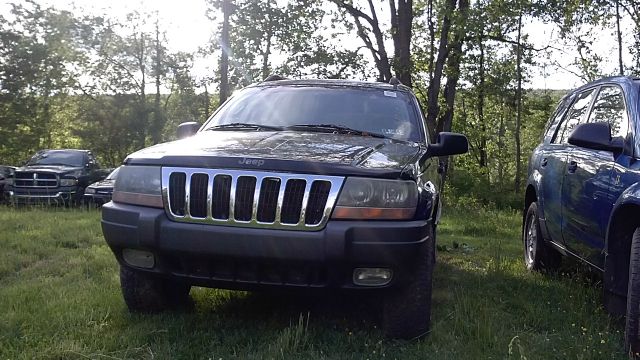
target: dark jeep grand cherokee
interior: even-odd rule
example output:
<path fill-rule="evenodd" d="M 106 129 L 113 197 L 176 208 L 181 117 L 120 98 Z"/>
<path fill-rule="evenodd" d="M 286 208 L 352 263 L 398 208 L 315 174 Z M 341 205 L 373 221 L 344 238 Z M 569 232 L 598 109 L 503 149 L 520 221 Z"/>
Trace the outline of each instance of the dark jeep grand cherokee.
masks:
<path fill-rule="evenodd" d="M 193 122 L 180 125 L 178 132 L 187 138 L 141 150 L 127 157 L 116 180 L 112 202 L 103 206 L 102 225 L 105 238 L 120 263 L 120 278 L 124 299 L 130 311 L 157 311 L 184 303 L 192 285 L 245 290 L 265 288 L 318 288 L 376 290 L 384 295 L 383 328 L 388 337 L 411 338 L 425 334 L 429 329 L 435 229 L 440 207 L 439 189 L 441 182 L 438 157 L 466 152 L 468 145 L 465 136 L 441 132 L 438 143 L 428 144 L 424 121 L 415 96 L 403 85 L 341 81 L 281 80 L 250 86 L 229 99 L 198 131 Z"/>

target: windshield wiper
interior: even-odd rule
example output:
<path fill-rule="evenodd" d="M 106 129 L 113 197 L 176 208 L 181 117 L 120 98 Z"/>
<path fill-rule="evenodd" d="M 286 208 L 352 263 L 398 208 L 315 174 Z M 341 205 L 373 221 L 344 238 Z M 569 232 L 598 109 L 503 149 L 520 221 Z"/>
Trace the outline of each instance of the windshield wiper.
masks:
<path fill-rule="evenodd" d="M 385 135 L 379 134 L 351 128 L 341 125 L 331 124 L 299 124 L 295 125 L 288 126 L 284 129 L 291 130 L 309 130 L 314 131 L 347 134 L 375 137 L 376 138 L 387 138 Z"/>
<path fill-rule="evenodd" d="M 281 127 L 265 125 L 258 124 L 242 123 L 232 123 L 228 124 L 224 124 L 212 126 L 207 128 L 206 131 L 229 130 L 254 130 L 258 131 L 262 130 L 275 131 L 280 131 L 284 130 Z"/>

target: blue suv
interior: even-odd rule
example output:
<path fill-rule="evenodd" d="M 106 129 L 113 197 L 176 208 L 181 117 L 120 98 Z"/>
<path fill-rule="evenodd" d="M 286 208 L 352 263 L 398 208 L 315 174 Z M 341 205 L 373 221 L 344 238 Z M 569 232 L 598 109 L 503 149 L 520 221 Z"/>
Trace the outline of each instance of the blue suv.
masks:
<path fill-rule="evenodd" d="M 530 270 L 553 270 L 559 266 L 562 256 L 571 256 L 602 272 L 605 308 L 611 313 L 626 316 L 625 347 L 635 359 L 640 349 L 640 127 L 640 78 L 612 77 L 589 83 L 569 93 L 561 100 L 546 129 L 542 143 L 535 149 L 530 159 L 523 220 L 524 260 Z"/>

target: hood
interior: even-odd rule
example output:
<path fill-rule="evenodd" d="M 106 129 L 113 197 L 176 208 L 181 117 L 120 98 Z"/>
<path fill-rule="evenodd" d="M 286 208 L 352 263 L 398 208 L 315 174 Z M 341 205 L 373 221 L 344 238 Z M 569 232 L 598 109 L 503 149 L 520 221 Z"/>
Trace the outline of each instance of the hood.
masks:
<path fill-rule="evenodd" d="M 423 149 L 418 143 L 353 135 L 326 133 L 287 131 L 270 132 L 248 131 L 206 131 L 182 140 L 157 145 L 134 153 L 125 160 L 125 164 L 142 164 L 172 166 L 211 167 L 293 171 L 319 173 L 372 172 L 386 173 L 390 176 L 396 176 L 408 165 L 414 162 Z"/>
<path fill-rule="evenodd" d="M 28 165 L 26 166 L 15 168 L 15 172 L 33 172 L 52 173 L 60 175 L 82 171 L 84 171 L 84 167 L 76 167 L 64 165 Z"/>
<path fill-rule="evenodd" d="M 87 187 L 96 188 L 100 188 L 111 189 L 115 186 L 114 185 L 115 180 L 108 179 L 110 180 L 105 179 L 91 184 Z"/>

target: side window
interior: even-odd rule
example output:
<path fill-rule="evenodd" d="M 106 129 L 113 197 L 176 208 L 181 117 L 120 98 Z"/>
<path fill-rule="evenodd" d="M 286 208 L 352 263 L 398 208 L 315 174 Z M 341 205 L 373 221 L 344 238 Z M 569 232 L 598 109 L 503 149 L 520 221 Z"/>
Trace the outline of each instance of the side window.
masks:
<path fill-rule="evenodd" d="M 571 103 L 573 97 L 567 96 L 560 101 L 547 126 L 547 128 L 544 134 L 544 142 L 547 143 L 551 142 L 562 119 L 566 113 L 568 107 Z"/>
<path fill-rule="evenodd" d="M 559 130 L 553 142 L 556 143 L 566 143 L 569 136 L 578 124 L 586 122 L 586 114 L 592 101 L 594 93 L 594 89 L 590 89 L 579 94 L 572 105 L 566 118 L 563 125 L 561 125 L 561 130 Z"/>
<path fill-rule="evenodd" d="M 622 89 L 617 86 L 603 86 L 598 94 L 589 118 L 589 122 L 605 122 L 611 124 L 611 136 L 614 137 L 620 136 L 621 137 L 626 138 L 628 131 L 629 123 L 623 95 Z"/>

